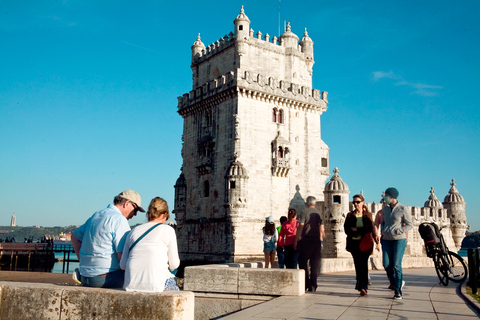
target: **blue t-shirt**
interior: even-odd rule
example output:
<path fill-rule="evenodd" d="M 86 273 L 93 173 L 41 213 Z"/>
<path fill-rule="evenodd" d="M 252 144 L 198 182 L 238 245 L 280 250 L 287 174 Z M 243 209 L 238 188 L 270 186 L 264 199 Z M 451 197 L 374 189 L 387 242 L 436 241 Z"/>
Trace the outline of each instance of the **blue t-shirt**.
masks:
<path fill-rule="evenodd" d="M 79 254 L 80 258 L 80 265 L 79 270 L 81 275 L 87 277 L 91 277 L 115 271 L 120 269 L 117 252 L 123 252 L 123 250 L 126 234 L 130 231 L 130 227 L 126 219 L 117 207 L 111 204 L 105 209 L 95 213 L 81 226 L 72 233 L 82 243 Z"/>

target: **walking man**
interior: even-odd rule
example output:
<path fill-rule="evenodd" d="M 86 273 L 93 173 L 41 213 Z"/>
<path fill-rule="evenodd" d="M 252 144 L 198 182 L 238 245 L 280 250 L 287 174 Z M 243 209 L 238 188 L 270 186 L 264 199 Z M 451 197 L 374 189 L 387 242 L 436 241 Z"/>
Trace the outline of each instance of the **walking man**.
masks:
<path fill-rule="evenodd" d="M 389 288 L 395 291 L 394 299 L 403 299 L 402 289 L 404 285 L 402 270 L 402 261 L 406 246 L 406 233 L 413 228 L 411 214 L 407 208 L 398 202 L 397 198 L 399 194 L 397 189 L 392 187 L 385 190 L 384 200 L 387 205 L 383 207 L 382 211 L 381 226 L 382 238 L 381 242 L 382 246 L 383 261 L 383 265 L 386 271 L 390 284 Z"/>
<path fill-rule="evenodd" d="M 141 198 L 139 194 L 132 190 L 125 190 L 114 198 L 114 203 L 109 205 L 107 208 L 95 213 L 81 226 L 72 233 L 72 244 L 75 252 L 80 262 L 79 270 L 74 270 L 80 274 L 76 276 L 83 286 L 110 288 L 122 288 L 124 281 L 124 271 L 120 269 L 119 263 L 123 250 L 126 233 L 131 230 L 127 221 L 137 214 L 138 211 L 145 212 L 141 205 Z"/>
<path fill-rule="evenodd" d="M 315 292 L 317 287 L 317 280 L 319 269 L 319 264 L 321 257 L 321 242 L 325 236 L 324 226 L 319 211 L 315 208 L 316 198 L 310 195 L 306 200 L 305 207 L 298 220 L 299 224 L 295 240 L 295 248 L 298 248 L 299 254 L 299 267 L 305 271 L 305 287 L 306 291 Z M 309 274 L 308 262 L 310 265 L 310 272 Z"/>

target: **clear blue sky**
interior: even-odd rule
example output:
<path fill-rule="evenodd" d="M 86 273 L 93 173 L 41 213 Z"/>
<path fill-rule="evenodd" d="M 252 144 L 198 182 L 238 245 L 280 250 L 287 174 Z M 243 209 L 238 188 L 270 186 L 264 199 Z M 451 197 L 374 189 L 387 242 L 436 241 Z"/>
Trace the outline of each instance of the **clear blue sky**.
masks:
<path fill-rule="evenodd" d="M 406 205 L 423 206 L 432 185 L 442 202 L 453 178 L 467 203 L 467 219 L 473 230 L 480 230 L 480 205 L 477 200 L 480 151 L 479 103 L 480 1 L 467 0 L 456 3 L 444 1 L 296 1 L 290 0 L 220 1 L 136 1 L 0 0 L 0 225 L 8 225 L 13 211 L 20 226 L 40 225 L 45 226 L 81 224 L 94 212 L 107 206 L 116 194 L 125 189 L 136 189 L 142 196 L 145 207 L 154 196 L 164 196 L 173 210 L 173 186 L 180 172 L 182 119 L 177 113 L 177 97 L 191 90 L 190 49 L 199 32 L 206 46 L 233 30 L 233 22 L 243 4 L 254 30 L 278 36 L 279 20 L 291 22 L 293 32 L 302 37 L 305 26 L 315 44 L 314 88 L 329 92 L 329 108 L 322 116 L 322 138 L 330 147 L 330 170 L 338 166 L 342 178 L 349 186 L 352 195 L 363 190 L 367 200 L 378 202 L 383 189 L 394 185 L 400 192 L 399 201 Z M 146 221 L 143 216 L 132 219 L 132 224 Z"/>

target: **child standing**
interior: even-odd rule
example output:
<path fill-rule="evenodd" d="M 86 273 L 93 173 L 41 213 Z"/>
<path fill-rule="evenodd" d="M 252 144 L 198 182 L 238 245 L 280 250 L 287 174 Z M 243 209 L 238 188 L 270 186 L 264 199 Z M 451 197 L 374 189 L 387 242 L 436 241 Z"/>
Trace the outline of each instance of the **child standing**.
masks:
<path fill-rule="evenodd" d="M 285 255 L 283 242 L 279 241 L 277 243 L 277 249 L 276 249 L 278 260 L 278 267 L 282 269 L 285 267 Z M 287 221 L 287 217 L 286 216 L 282 216 L 281 218 L 280 216 L 280 226 L 276 227 L 278 235 L 280 235 L 281 228 L 283 224 L 283 223 Z"/>
<path fill-rule="evenodd" d="M 266 220 L 265 225 L 263 229 L 264 253 L 265 257 L 265 268 L 269 268 L 269 265 L 273 266 L 275 258 L 276 245 L 278 238 L 278 233 L 276 229 L 273 217 L 269 216 Z"/>

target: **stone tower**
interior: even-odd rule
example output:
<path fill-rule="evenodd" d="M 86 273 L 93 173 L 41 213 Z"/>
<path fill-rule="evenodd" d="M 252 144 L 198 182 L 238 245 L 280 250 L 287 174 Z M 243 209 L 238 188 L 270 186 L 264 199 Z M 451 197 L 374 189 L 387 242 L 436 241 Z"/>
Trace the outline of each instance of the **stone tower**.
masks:
<path fill-rule="evenodd" d="M 177 220 L 178 244 L 182 260 L 204 262 L 243 261 L 263 256 L 262 228 L 266 217 L 272 215 L 278 223 L 279 217 L 286 214 L 291 201 L 311 195 L 322 201 L 325 182 L 329 175 L 328 147 L 321 139 L 320 115 L 327 109 L 327 93 L 312 89 L 313 43 L 306 31 L 300 42 L 298 36 L 293 33 L 289 23 L 284 33 L 277 38 L 257 31 L 256 37 L 243 8 L 234 21 L 234 30 L 208 46 L 203 44 L 199 35 L 192 46 L 192 90 L 178 98 L 178 112 L 184 119 L 182 156 L 183 160 L 182 173 L 176 183 L 174 212 Z"/>
<path fill-rule="evenodd" d="M 349 211 L 349 194 L 350 192 L 348 186 L 339 175 L 338 167 L 333 169 L 334 174 L 328 183 L 326 184 L 324 192 L 324 199 L 322 211 L 323 213 L 322 217 L 324 222 L 326 235 L 325 236 L 324 247 L 322 253 L 322 257 L 329 258 L 348 257 L 350 253 L 345 250 L 346 244 L 346 238 L 344 228 L 345 217 Z"/>
<path fill-rule="evenodd" d="M 451 187 L 448 195 L 444 199 L 443 205 L 447 210 L 447 214 L 450 219 L 450 227 L 455 245 L 458 251 L 460 249 L 463 239 L 464 239 L 466 230 L 469 229 L 466 219 L 466 210 L 465 208 L 466 204 L 463 197 L 459 193 L 455 186 L 455 181 L 456 180 L 452 179 Z"/>
<path fill-rule="evenodd" d="M 15 227 L 16 225 L 16 218 L 15 213 L 13 213 L 11 219 L 11 227 Z"/>

